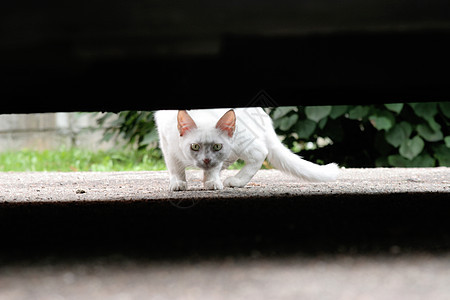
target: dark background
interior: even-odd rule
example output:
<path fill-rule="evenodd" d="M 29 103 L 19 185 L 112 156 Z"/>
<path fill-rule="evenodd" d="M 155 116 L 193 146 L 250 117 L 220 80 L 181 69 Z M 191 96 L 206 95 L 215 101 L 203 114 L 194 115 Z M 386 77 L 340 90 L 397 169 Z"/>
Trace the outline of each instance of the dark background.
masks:
<path fill-rule="evenodd" d="M 150 110 L 163 108 L 265 105 L 254 97 L 263 89 L 277 105 L 341 104 L 447 100 L 449 95 L 450 44 L 450 2 L 443 0 L 390 1 L 384 0 L 357 1 L 353 0 L 256 1 L 252 0 L 230 1 L 41 1 L 2 1 L 0 8 L 0 113 L 26 112 Z"/>

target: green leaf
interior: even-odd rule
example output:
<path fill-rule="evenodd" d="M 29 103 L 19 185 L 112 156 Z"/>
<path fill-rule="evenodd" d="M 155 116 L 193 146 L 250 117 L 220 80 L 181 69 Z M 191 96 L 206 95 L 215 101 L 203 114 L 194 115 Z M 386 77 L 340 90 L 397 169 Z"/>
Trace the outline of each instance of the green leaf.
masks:
<path fill-rule="evenodd" d="M 435 131 L 432 129 L 426 124 L 419 124 L 417 127 L 417 131 L 421 137 L 423 137 L 426 141 L 430 142 L 434 142 L 439 141 L 443 139 L 443 133 L 439 130 Z"/>
<path fill-rule="evenodd" d="M 329 118 L 335 119 L 341 116 L 347 112 L 348 108 L 348 106 L 346 105 L 334 105 L 336 106 L 332 106 L 332 109 L 329 116 L 331 117 Z"/>
<path fill-rule="evenodd" d="M 303 120 L 299 121 L 295 127 L 295 131 L 300 139 L 309 139 L 316 127 L 316 122 L 306 119 L 307 120 Z"/>
<path fill-rule="evenodd" d="M 425 144 L 423 140 L 418 136 L 413 137 L 415 138 L 404 140 L 400 146 L 399 151 L 399 152 L 402 156 L 410 160 L 411 160 L 421 153 L 423 149 Z"/>
<path fill-rule="evenodd" d="M 443 166 L 450 167 L 450 149 L 444 145 L 442 144 L 435 147 L 433 147 L 435 159 L 436 157 L 438 161 L 440 166 Z"/>
<path fill-rule="evenodd" d="M 437 108 L 437 104 L 436 102 L 432 102 L 430 103 L 409 103 L 409 104 L 413 109 L 416 115 L 427 121 L 429 125 L 432 129 L 436 131 L 441 129 L 441 126 L 435 121 L 434 117 L 438 112 Z"/>
<path fill-rule="evenodd" d="M 435 102 L 432 102 L 428 103 L 410 103 L 410 105 L 413 109 L 416 115 L 426 120 L 432 119 L 437 113 L 437 103 Z"/>
<path fill-rule="evenodd" d="M 376 114 L 370 116 L 369 119 L 371 123 L 376 129 L 381 130 L 388 130 L 394 125 L 395 121 L 395 119 L 391 112 L 387 111 L 377 111 Z"/>
<path fill-rule="evenodd" d="M 318 122 L 318 126 L 320 129 L 324 129 L 325 125 L 326 126 L 328 119 L 329 118 L 324 118 Z"/>
<path fill-rule="evenodd" d="M 400 113 L 403 108 L 404 104 L 402 103 L 394 103 L 390 104 L 385 104 L 385 107 L 391 111 L 398 113 L 396 114 Z"/>
<path fill-rule="evenodd" d="M 157 130 L 152 130 L 145 135 L 140 143 L 140 144 L 144 145 L 148 145 L 157 141 L 158 141 L 158 134 Z"/>
<path fill-rule="evenodd" d="M 105 132 L 103 135 L 103 136 L 102 140 L 106 142 L 108 142 L 115 134 L 115 132 Z"/>
<path fill-rule="evenodd" d="M 285 106 L 281 107 L 277 107 L 274 112 L 272 116 L 273 120 L 276 120 L 284 116 L 290 112 L 293 111 L 297 111 L 297 107 L 293 106 Z"/>
<path fill-rule="evenodd" d="M 444 138 L 445 144 L 449 149 L 450 147 L 450 136 L 447 136 Z"/>
<path fill-rule="evenodd" d="M 450 118 L 450 102 L 440 102 L 439 105 L 440 108 L 445 117 Z"/>
<path fill-rule="evenodd" d="M 412 130 L 412 126 L 408 123 L 404 121 L 396 125 L 384 134 L 387 142 L 396 148 L 400 146 L 402 142 L 409 138 L 411 134 Z"/>
<path fill-rule="evenodd" d="M 279 120 L 279 129 L 285 131 L 289 130 L 297 121 L 298 119 L 298 115 L 296 114 L 292 114 L 294 115 L 284 117 L 280 119 Z"/>
<path fill-rule="evenodd" d="M 102 116 L 96 120 L 97 124 L 101 126 L 111 117 L 115 116 L 116 114 L 109 112 L 106 113 L 102 115 L 102 113 L 93 113 L 95 114 L 99 114 Z"/>
<path fill-rule="evenodd" d="M 357 106 L 355 107 L 349 111 L 349 119 L 361 119 L 365 117 L 369 113 L 370 107 L 366 106 Z"/>
<path fill-rule="evenodd" d="M 414 158 L 413 160 L 409 160 L 397 154 L 398 155 L 391 155 L 388 157 L 388 161 L 391 166 L 398 167 L 434 167 L 435 165 L 435 160 L 431 156 L 427 154 L 423 154 Z"/>
<path fill-rule="evenodd" d="M 432 130 L 436 131 L 440 131 L 441 127 L 441 125 L 436 122 L 434 118 L 430 118 L 428 119 L 427 120 L 428 124 L 431 128 Z"/>
<path fill-rule="evenodd" d="M 306 106 L 305 109 L 305 113 L 308 119 L 318 122 L 329 115 L 331 113 L 332 107 L 330 106 Z"/>

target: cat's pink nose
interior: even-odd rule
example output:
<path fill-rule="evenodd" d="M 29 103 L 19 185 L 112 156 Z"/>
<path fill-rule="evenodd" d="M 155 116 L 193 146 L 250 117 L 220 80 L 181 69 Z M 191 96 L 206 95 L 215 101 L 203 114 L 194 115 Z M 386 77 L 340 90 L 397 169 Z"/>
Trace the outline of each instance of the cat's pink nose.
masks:
<path fill-rule="evenodd" d="M 204 161 L 203 162 L 207 165 L 209 164 L 211 160 L 207 158 L 206 158 L 202 160 Z"/>

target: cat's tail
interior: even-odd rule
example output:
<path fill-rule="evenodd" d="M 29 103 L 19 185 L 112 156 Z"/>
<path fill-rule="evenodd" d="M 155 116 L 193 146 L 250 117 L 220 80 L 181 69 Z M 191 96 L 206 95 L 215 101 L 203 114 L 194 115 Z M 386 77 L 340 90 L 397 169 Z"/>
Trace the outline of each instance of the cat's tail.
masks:
<path fill-rule="evenodd" d="M 276 141 L 272 141 L 272 146 L 269 150 L 268 156 L 267 158 L 272 165 L 277 169 L 289 174 L 307 181 L 335 181 L 339 172 L 338 164 L 332 163 L 325 165 L 318 165 L 303 159 L 299 156 L 293 153 L 287 148 L 276 138 Z"/>

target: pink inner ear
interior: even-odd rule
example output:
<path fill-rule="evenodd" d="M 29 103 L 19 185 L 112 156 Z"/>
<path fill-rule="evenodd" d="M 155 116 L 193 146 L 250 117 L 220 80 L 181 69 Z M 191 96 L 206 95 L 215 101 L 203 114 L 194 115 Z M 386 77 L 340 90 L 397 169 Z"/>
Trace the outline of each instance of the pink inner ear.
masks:
<path fill-rule="evenodd" d="M 233 110 L 230 110 L 222 116 L 219 120 L 216 125 L 216 129 L 217 128 L 227 133 L 229 137 L 232 137 L 234 133 L 235 129 L 236 116 Z"/>
<path fill-rule="evenodd" d="M 180 134 L 180 136 L 182 136 L 187 132 L 193 129 L 198 128 L 193 120 L 185 110 L 180 110 L 179 112 L 178 110 L 177 120 L 178 124 L 177 125 L 178 130 Z"/>

